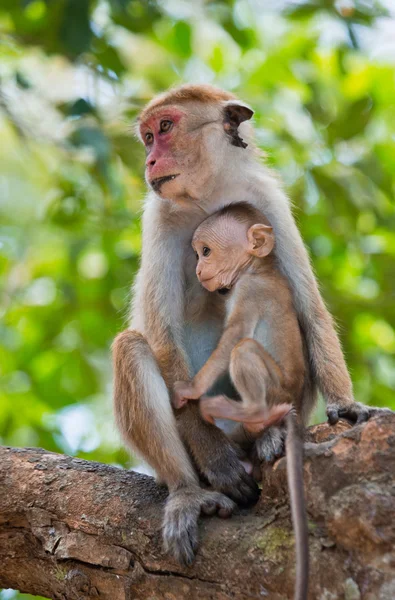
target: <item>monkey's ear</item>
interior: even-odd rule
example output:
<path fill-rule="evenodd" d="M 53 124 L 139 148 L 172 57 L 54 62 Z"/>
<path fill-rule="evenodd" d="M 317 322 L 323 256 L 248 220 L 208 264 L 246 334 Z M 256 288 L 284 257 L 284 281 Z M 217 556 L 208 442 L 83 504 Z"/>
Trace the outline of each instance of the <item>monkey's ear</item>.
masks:
<path fill-rule="evenodd" d="M 274 244 L 274 236 L 272 227 L 264 224 L 255 224 L 250 227 L 247 232 L 248 242 L 248 252 L 253 255 L 260 258 L 267 256 L 273 250 Z"/>
<path fill-rule="evenodd" d="M 254 111 L 247 105 L 239 101 L 229 100 L 224 103 L 224 114 L 228 121 L 232 123 L 237 127 L 244 121 L 251 119 L 254 113 Z"/>
<path fill-rule="evenodd" d="M 224 109 L 223 113 L 224 115 L 223 124 L 225 132 L 231 137 L 231 143 L 236 146 L 246 148 L 248 144 L 245 143 L 239 135 L 238 130 L 239 125 L 243 122 L 250 119 L 255 112 L 245 104 L 241 102 L 233 100 L 231 100 L 224 103 Z"/>

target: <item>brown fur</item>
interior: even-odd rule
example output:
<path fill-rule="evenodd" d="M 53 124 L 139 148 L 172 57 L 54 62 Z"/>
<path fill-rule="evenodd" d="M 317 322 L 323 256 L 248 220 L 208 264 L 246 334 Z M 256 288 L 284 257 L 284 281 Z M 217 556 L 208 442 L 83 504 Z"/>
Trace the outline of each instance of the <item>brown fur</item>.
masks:
<path fill-rule="evenodd" d="M 235 95 L 231 93 L 212 86 L 203 84 L 197 85 L 186 84 L 182 86 L 177 87 L 157 96 L 150 102 L 146 106 L 139 116 L 139 121 L 145 121 L 153 110 L 163 106 L 184 104 L 190 102 L 198 102 L 204 104 L 214 104 L 231 100 L 236 99 Z"/>
<path fill-rule="evenodd" d="M 167 455 L 166 448 L 162 435 L 167 435 L 163 430 L 154 428 L 155 416 L 151 414 L 150 406 L 143 403 L 139 405 L 130 402 L 130 398 L 137 397 L 141 383 L 141 378 L 134 367 L 137 361 L 153 362 L 154 368 L 156 361 L 144 337 L 136 331 L 125 331 L 116 337 L 113 346 L 113 356 L 117 374 L 114 393 L 115 405 L 115 412 L 118 423 L 128 442 L 132 437 L 135 449 L 143 454 L 147 461 L 158 469 L 158 474 L 162 480 L 166 481 L 171 488 L 180 484 L 180 457 L 174 454 Z M 197 481 L 192 469 L 186 476 L 192 483 Z M 127 422 L 128 430 L 123 429 Z M 147 445 L 147 440 L 151 441 Z"/>
<path fill-rule="evenodd" d="M 207 359 L 218 341 L 223 325 L 223 299 L 218 310 L 212 310 L 207 293 L 197 287 L 194 272 L 196 262 L 190 244 L 194 230 L 204 219 L 222 208 L 224 198 L 233 203 L 241 198 L 264 213 L 272 224 L 276 240 L 277 263 L 291 288 L 293 304 L 302 329 L 305 354 L 309 367 L 305 380 L 302 419 L 307 420 L 313 406 L 318 384 L 326 397 L 330 419 L 335 422 L 340 414 L 360 420 L 369 416 L 368 409 L 354 402 L 351 383 L 332 320 L 322 300 L 302 241 L 291 213 L 289 203 L 276 177 L 258 161 L 252 140 L 252 130 L 248 122 L 242 122 L 235 133 L 248 142 L 248 148 L 236 147 L 228 130 L 223 107 L 230 99 L 237 108 L 237 101 L 233 95 L 209 86 L 187 85 L 158 96 L 141 112 L 140 125 L 148 119 L 154 141 L 147 150 L 146 181 L 153 188 L 155 179 L 177 175 L 147 195 L 143 217 L 143 246 L 141 266 L 135 284 L 130 330 L 119 336 L 114 343 L 114 402 L 118 425 L 127 444 L 138 449 L 169 486 L 170 493 L 166 508 L 164 534 L 166 545 L 180 561 L 191 562 L 196 548 L 196 517 L 206 498 L 196 493 L 197 471 L 217 490 L 225 493 L 241 504 L 257 499 L 257 487 L 239 461 L 239 450 L 222 431 L 201 419 L 197 406 L 186 406 L 175 418 L 170 405 L 170 388 L 176 379 L 189 379 Z M 279 447 L 282 438 L 273 426 L 265 434 L 267 442 L 257 441 L 258 456 L 267 460 L 267 449 Z M 171 111 L 178 120 L 165 139 L 159 133 L 161 110 L 165 119 Z M 220 494 L 218 505 L 229 500 Z M 189 327 L 189 347 L 185 334 Z"/>

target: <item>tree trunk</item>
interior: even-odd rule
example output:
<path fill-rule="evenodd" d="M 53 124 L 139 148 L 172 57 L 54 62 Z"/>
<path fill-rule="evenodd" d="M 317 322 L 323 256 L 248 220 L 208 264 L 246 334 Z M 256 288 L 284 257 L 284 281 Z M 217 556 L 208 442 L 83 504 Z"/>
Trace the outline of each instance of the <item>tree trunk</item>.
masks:
<path fill-rule="evenodd" d="M 37 449 L 0 448 L 0 585 L 56 599 L 149 600 L 249 600 L 268 597 L 272 600 L 293 598 L 295 564 L 294 543 L 286 490 L 285 460 L 281 459 L 272 467 L 265 467 L 262 497 L 256 507 L 224 521 L 214 517 L 201 518 L 200 531 L 201 544 L 194 565 L 185 569 L 161 551 L 161 522 L 166 490 L 148 476 Z M 343 421 L 333 428 L 325 424 L 309 429 L 305 449 L 305 484 L 309 511 L 311 567 L 309 600 L 391 600 L 395 598 L 395 414 L 381 416 L 352 429 Z"/>

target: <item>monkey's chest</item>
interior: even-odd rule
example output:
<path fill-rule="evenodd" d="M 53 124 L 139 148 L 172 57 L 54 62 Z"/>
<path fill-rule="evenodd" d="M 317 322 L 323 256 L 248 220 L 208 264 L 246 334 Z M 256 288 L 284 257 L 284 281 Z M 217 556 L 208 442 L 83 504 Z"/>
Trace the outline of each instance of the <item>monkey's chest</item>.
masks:
<path fill-rule="evenodd" d="M 193 373 L 196 374 L 208 359 L 217 345 L 223 329 L 225 314 L 225 302 L 215 294 L 211 294 L 204 290 L 197 280 L 196 275 L 188 281 L 185 295 L 183 333 L 183 344 L 189 358 Z"/>
<path fill-rule="evenodd" d="M 194 375 L 198 372 L 208 359 L 217 345 L 221 334 L 221 328 L 219 323 L 215 320 L 209 318 L 205 321 L 195 322 L 185 322 L 183 328 L 183 343 L 189 359 Z"/>

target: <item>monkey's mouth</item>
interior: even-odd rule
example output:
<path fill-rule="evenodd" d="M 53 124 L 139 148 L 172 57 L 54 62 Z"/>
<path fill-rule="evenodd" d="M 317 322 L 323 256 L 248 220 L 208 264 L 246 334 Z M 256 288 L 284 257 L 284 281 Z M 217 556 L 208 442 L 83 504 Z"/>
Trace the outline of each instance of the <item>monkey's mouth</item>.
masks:
<path fill-rule="evenodd" d="M 159 191 L 163 184 L 174 179 L 179 175 L 177 174 L 173 175 L 170 175 L 162 177 L 152 179 L 150 182 L 151 187 L 155 190 L 153 191 Z"/>
<path fill-rule="evenodd" d="M 218 294 L 223 295 L 225 295 L 229 293 L 231 289 L 231 287 L 221 287 L 223 288 L 218 288 L 210 291 L 214 292 L 218 292 Z M 204 287 L 207 289 L 208 289 L 206 284 L 216 278 L 214 277 L 213 277 L 203 280 L 199 280 L 203 287 Z"/>
<path fill-rule="evenodd" d="M 207 286 L 206 284 L 214 279 L 214 277 L 209 277 L 211 278 L 203 279 L 205 280 L 199 279 L 199 280 L 202 286 L 206 288 L 207 290 Z"/>

